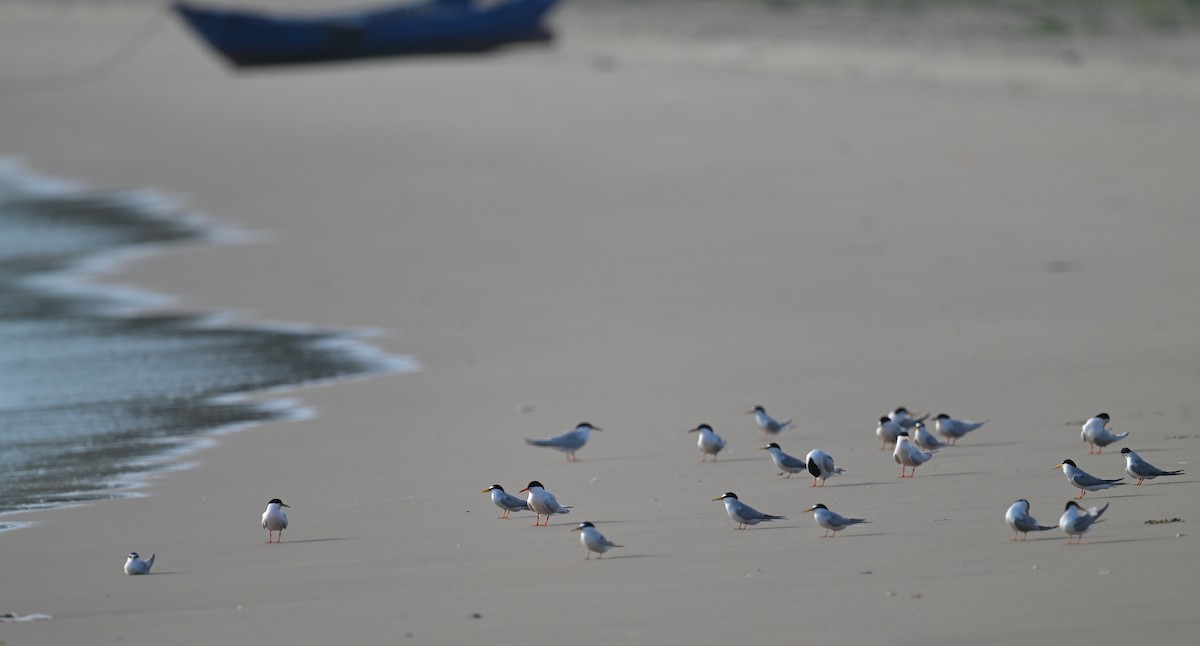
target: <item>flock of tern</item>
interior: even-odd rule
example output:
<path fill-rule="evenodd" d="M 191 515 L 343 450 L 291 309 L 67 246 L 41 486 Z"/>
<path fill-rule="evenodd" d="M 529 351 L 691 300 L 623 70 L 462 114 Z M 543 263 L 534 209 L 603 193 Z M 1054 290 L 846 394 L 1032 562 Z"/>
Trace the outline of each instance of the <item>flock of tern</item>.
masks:
<path fill-rule="evenodd" d="M 893 446 L 893 460 L 901 466 L 901 478 L 915 477 L 916 468 L 931 460 L 941 447 L 952 446 L 968 433 L 982 427 L 987 420 L 977 422 L 954 419 L 943 413 L 934 417 L 935 432 L 946 439 L 944 443 L 926 429 L 927 415 L 913 416 L 903 406 L 880 418 L 875 432 L 882 442 L 881 450 Z M 1086 509 L 1076 502 L 1088 493 L 1124 485 L 1124 478 L 1106 479 L 1087 473 L 1069 458 L 1054 467 L 1061 470 L 1071 485 L 1081 490 L 1077 498 L 1067 503 L 1057 526 L 1068 536 L 1068 544 L 1078 544 L 1110 506 Z M 507 492 L 499 483 L 482 490 L 503 513 L 500 518 L 507 519 L 513 511 L 532 511 L 535 515 L 535 526 L 546 526 L 553 515 L 571 513 L 571 507 L 563 504 L 536 479 L 518 492 L 527 494 L 524 499 Z M 771 442 L 760 449 L 768 452 L 780 475 L 787 477 L 807 471 L 812 478 L 812 487 L 824 487 L 829 477 L 847 472 L 822 449 L 810 450 L 803 460 L 784 452 L 778 443 Z M 568 462 L 577 462 L 576 452 L 585 446 L 591 432 L 603 429 L 583 421 L 572 430 L 546 439 L 525 439 L 530 445 L 555 449 L 566 454 Z M 1084 422 L 1080 437 L 1090 446 L 1090 454 L 1102 453 L 1103 448 L 1126 438 L 1130 432 L 1115 433 L 1107 427 L 1111 417 L 1102 412 Z M 741 501 L 733 491 L 712 499 L 723 502 L 727 514 L 739 529 L 787 517 L 764 513 Z M 1026 539 L 1029 532 L 1051 531 L 1055 526 L 1041 524 L 1030 514 L 1030 501 L 1019 498 L 1008 508 L 1004 520 L 1014 534 L 1011 540 Z M 1139 484 L 1159 477 L 1181 475 L 1183 470 L 1164 470 L 1150 464 L 1129 448 L 1121 448 L 1126 474 Z M 821 503 L 805 509 L 825 531 L 822 537 L 833 537 L 841 530 L 870 521 L 842 516 Z M 269 501 L 261 519 L 261 527 L 268 531 L 268 543 L 280 542 L 289 520 L 281 508 L 290 506 L 275 498 Z M 570 531 L 578 532 L 588 560 L 594 552 L 598 557 L 618 545 L 601 534 L 592 522 L 581 522 Z M 727 442 L 706 423 L 686 431 L 696 434 L 702 462 L 715 461 Z M 759 405 L 748 411 L 769 440 L 793 425 L 791 419 L 775 420 Z M 144 560 L 136 552 L 129 553 L 124 568 L 126 575 L 149 574 L 156 555 Z"/>
<path fill-rule="evenodd" d="M 936 415 L 931 422 L 937 435 L 928 430 L 925 422 L 930 415 L 915 416 L 902 406 L 879 418 L 875 433 L 881 441 L 881 450 L 891 447 L 894 461 L 901 466 L 901 478 L 915 477 L 916 469 L 931 460 L 940 449 L 954 445 L 967 434 L 984 426 L 988 422 L 955 419 L 944 413 Z M 522 492 L 527 492 L 526 500 L 509 494 L 497 483 L 483 490 L 503 512 L 502 519 L 514 511 L 531 511 L 536 514 L 535 525 L 547 525 L 552 514 L 569 514 L 570 508 L 562 505 L 540 482 L 532 481 Z M 844 474 L 847 470 L 836 465 L 832 456 L 820 449 L 811 450 L 803 459 L 784 452 L 778 443 L 772 441 L 759 450 L 767 451 L 780 476 L 788 477 L 806 471 L 812 478 L 812 487 L 824 487 L 829 476 Z M 1069 543 L 1077 543 L 1098 522 L 1108 507 L 1085 509 L 1073 500 L 1066 505 L 1057 527 L 1067 535 Z M 765 522 L 784 520 L 785 516 L 764 513 L 744 502 L 732 491 L 712 499 L 723 502 L 727 515 L 742 529 Z M 590 431 L 600 429 L 584 421 L 571 431 L 541 440 L 526 439 L 530 445 L 552 448 L 566 453 L 568 461 L 576 461 L 575 453 L 586 444 Z M 1124 478 L 1106 479 L 1087 474 L 1070 459 L 1064 459 L 1054 468 L 1062 470 L 1069 483 L 1080 490 L 1079 500 L 1088 493 L 1122 485 Z M 1101 453 L 1103 448 L 1127 437 L 1129 433 L 1115 433 L 1106 427 L 1111 418 L 1104 412 L 1084 422 L 1081 437 L 1091 448 L 1090 453 Z M 1004 519 L 1014 533 L 1012 540 L 1027 537 L 1029 532 L 1053 530 L 1055 526 L 1041 525 L 1031 514 L 1029 500 L 1019 499 L 1010 506 Z M 805 509 L 826 532 L 821 537 L 833 537 L 841 530 L 870 521 L 839 515 L 822 503 Z M 709 424 L 700 424 L 686 432 L 696 434 L 701 463 L 715 462 L 727 443 Z M 1182 470 L 1170 471 L 1155 468 L 1127 447 L 1120 450 L 1126 461 L 1125 472 L 1140 485 L 1145 480 L 1181 474 Z M 588 559 L 593 553 L 600 554 L 617 545 L 603 536 L 591 522 L 583 522 L 571 529 L 579 532 Z M 791 419 L 775 420 L 760 405 L 749 410 L 768 441 L 793 425 Z"/>

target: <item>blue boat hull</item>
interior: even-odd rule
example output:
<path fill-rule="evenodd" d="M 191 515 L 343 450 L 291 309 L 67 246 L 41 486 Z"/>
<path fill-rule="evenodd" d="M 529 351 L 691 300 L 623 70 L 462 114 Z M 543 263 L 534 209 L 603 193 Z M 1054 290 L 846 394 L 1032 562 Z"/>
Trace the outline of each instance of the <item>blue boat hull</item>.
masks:
<path fill-rule="evenodd" d="M 181 2 L 173 7 L 209 45 L 232 63 L 239 66 L 266 65 L 416 54 L 485 51 L 513 42 L 550 39 L 550 34 L 543 24 L 544 16 L 558 0 L 513 0 L 500 4 L 476 7 L 467 0 L 431 0 L 423 4 L 303 16 L 289 16 L 244 10 L 207 8 Z"/>

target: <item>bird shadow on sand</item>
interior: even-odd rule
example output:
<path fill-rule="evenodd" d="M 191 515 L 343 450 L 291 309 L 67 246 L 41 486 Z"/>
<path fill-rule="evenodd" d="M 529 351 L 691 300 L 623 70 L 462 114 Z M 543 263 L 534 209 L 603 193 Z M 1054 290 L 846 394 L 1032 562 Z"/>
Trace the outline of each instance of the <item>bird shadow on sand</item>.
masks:
<path fill-rule="evenodd" d="M 769 461 L 769 456 L 763 455 L 765 456 L 751 457 L 729 457 L 712 462 L 712 464 L 723 463 L 746 462 L 756 462 L 761 461 L 765 462 Z"/>
<path fill-rule="evenodd" d="M 275 544 L 293 544 L 308 543 L 327 542 L 336 541 L 353 540 L 348 538 L 334 537 L 330 538 L 321 538 L 305 539 L 287 540 L 278 542 Z"/>
<path fill-rule="evenodd" d="M 948 445 L 938 450 L 950 450 L 976 448 L 984 448 L 1002 446 L 1011 446 L 1019 443 L 1015 441 L 1001 441 L 997 442 L 992 442 L 972 443 L 960 445 Z"/>
<path fill-rule="evenodd" d="M 795 529 L 796 527 L 792 525 L 778 525 L 762 523 L 758 525 L 751 526 L 744 529 L 738 529 L 737 527 L 733 527 L 733 531 L 757 531 L 770 530 L 791 529 Z M 785 520 L 784 518 L 779 520 Z"/>
<path fill-rule="evenodd" d="M 835 536 L 825 537 L 828 539 L 842 539 L 863 538 L 883 536 L 887 536 L 890 534 L 883 532 L 869 532 L 867 533 L 857 532 L 855 533 L 839 533 Z M 820 538 L 820 534 L 815 535 Z"/>
<path fill-rule="evenodd" d="M 935 477 L 958 476 L 967 476 L 978 475 L 977 472 L 930 472 L 922 474 L 922 477 Z M 911 475 L 908 479 L 915 477 Z M 897 477 L 897 481 L 901 478 Z"/>
<path fill-rule="evenodd" d="M 1109 544 L 1150 542 L 1172 540 L 1176 538 L 1173 536 L 1158 536 L 1139 538 L 1120 539 L 1098 540 L 1085 540 L 1083 544 L 1090 544 L 1094 545 Z"/>
<path fill-rule="evenodd" d="M 1169 480 L 1157 480 L 1153 482 L 1148 481 L 1142 485 L 1137 485 L 1134 483 L 1130 483 L 1131 486 L 1139 488 L 1132 491 L 1137 491 L 1141 488 L 1146 487 L 1169 486 L 1188 484 L 1194 484 L 1196 480 L 1185 480 L 1171 479 Z"/>
<path fill-rule="evenodd" d="M 611 560 L 634 559 L 643 558 L 652 558 L 656 556 L 651 554 L 631 554 L 625 555 L 610 556 L 602 558 L 588 559 L 581 559 L 584 560 L 608 561 Z"/>
<path fill-rule="evenodd" d="M 1142 497 L 1149 494 L 1140 493 L 1132 490 L 1130 493 L 1114 494 L 1105 494 L 1101 497 L 1091 498 L 1073 498 L 1078 504 L 1088 503 L 1097 505 L 1109 500 L 1128 498 L 1135 498 Z"/>

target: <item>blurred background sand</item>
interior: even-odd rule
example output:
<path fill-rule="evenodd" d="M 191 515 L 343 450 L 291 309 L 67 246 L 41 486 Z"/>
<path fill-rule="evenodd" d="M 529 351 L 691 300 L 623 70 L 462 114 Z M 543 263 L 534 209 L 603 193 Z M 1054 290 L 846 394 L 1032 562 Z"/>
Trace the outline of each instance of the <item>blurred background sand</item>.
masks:
<path fill-rule="evenodd" d="M 178 295 L 187 310 L 233 310 L 237 319 L 381 328 L 379 346 L 420 360 L 423 372 L 300 392 L 319 417 L 225 436 L 194 456 L 195 468 L 154 478 L 143 497 L 31 515 L 37 526 L 2 535 L 0 612 L 53 613 L 54 620 L 0 627 L 6 643 L 597 643 L 603 641 L 714 644 L 737 640 L 848 644 L 1185 641 L 1196 629 L 1189 592 L 1197 572 L 1195 476 L 1088 495 L 1085 501 L 1113 506 L 1079 548 L 1055 530 L 1014 545 L 1001 517 L 1013 499 L 1028 498 L 1039 521 L 1052 525 L 1075 492 L 1052 467 L 1066 457 L 1100 477 L 1121 476 L 1120 445 L 1089 457 L 1077 434 L 1082 420 L 1103 410 L 1151 463 L 1192 471 L 1200 450 L 1194 412 L 1200 272 L 1197 258 L 1199 42 L 1190 32 L 1042 36 L 950 12 L 936 19 L 697 3 L 572 2 L 556 11 L 557 43 L 485 56 L 393 60 L 239 73 L 226 68 L 170 18 L 129 58 L 93 81 L 45 76 L 84 68 L 153 19 L 154 3 L 0 4 L 0 67 L 10 82 L 0 86 L 0 150 L 43 172 L 107 187 L 156 187 L 217 218 L 271 235 L 268 244 L 197 248 L 142 260 L 108 279 Z M 992 421 L 903 481 L 872 433 L 878 416 L 897 406 Z M 799 423 L 776 440 L 793 455 L 821 446 L 850 471 L 815 494 L 805 478 L 779 479 L 745 410 L 758 403 Z M 575 510 L 536 530 L 525 513 L 503 522 L 481 489 L 497 481 L 513 492 L 537 478 Z M 564 431 L 583 419 L 603 427 L 574 463 L 520 441 Z M 787 520 L 738 532 L 713 498 L 726 491 Z M 872 522 L 827 541 L 803 509 L 817 502 Z M 257 518 L 273 496 L 293 505 L 283 545 L 265 546 Z M 589 563 L 569 526 L 586 519 L 624 547 Z M 708 422 L 731 443 L 716 464 L 701 465 L 689 427 Z M 159 553 L 153 577 L 125 577 L 118 569 L 126 552 Z"/>

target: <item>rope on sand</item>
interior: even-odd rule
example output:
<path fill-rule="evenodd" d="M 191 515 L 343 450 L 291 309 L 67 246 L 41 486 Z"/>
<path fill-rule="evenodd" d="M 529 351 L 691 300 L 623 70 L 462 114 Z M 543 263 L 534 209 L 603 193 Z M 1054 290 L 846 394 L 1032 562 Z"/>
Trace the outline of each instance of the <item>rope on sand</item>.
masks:
<path fill-rule="evenodd" d="M 0 96 L 42 91 L 74 89 L 95 81 L 113 72 L 139 52 L 160 29 L 165 22 L 166 12 L 160 8 L 150 19 L 131 35 L 127 41 L 99 60 L 81 69 L 70 71 L 9 78 L 0 78 Z"/>

